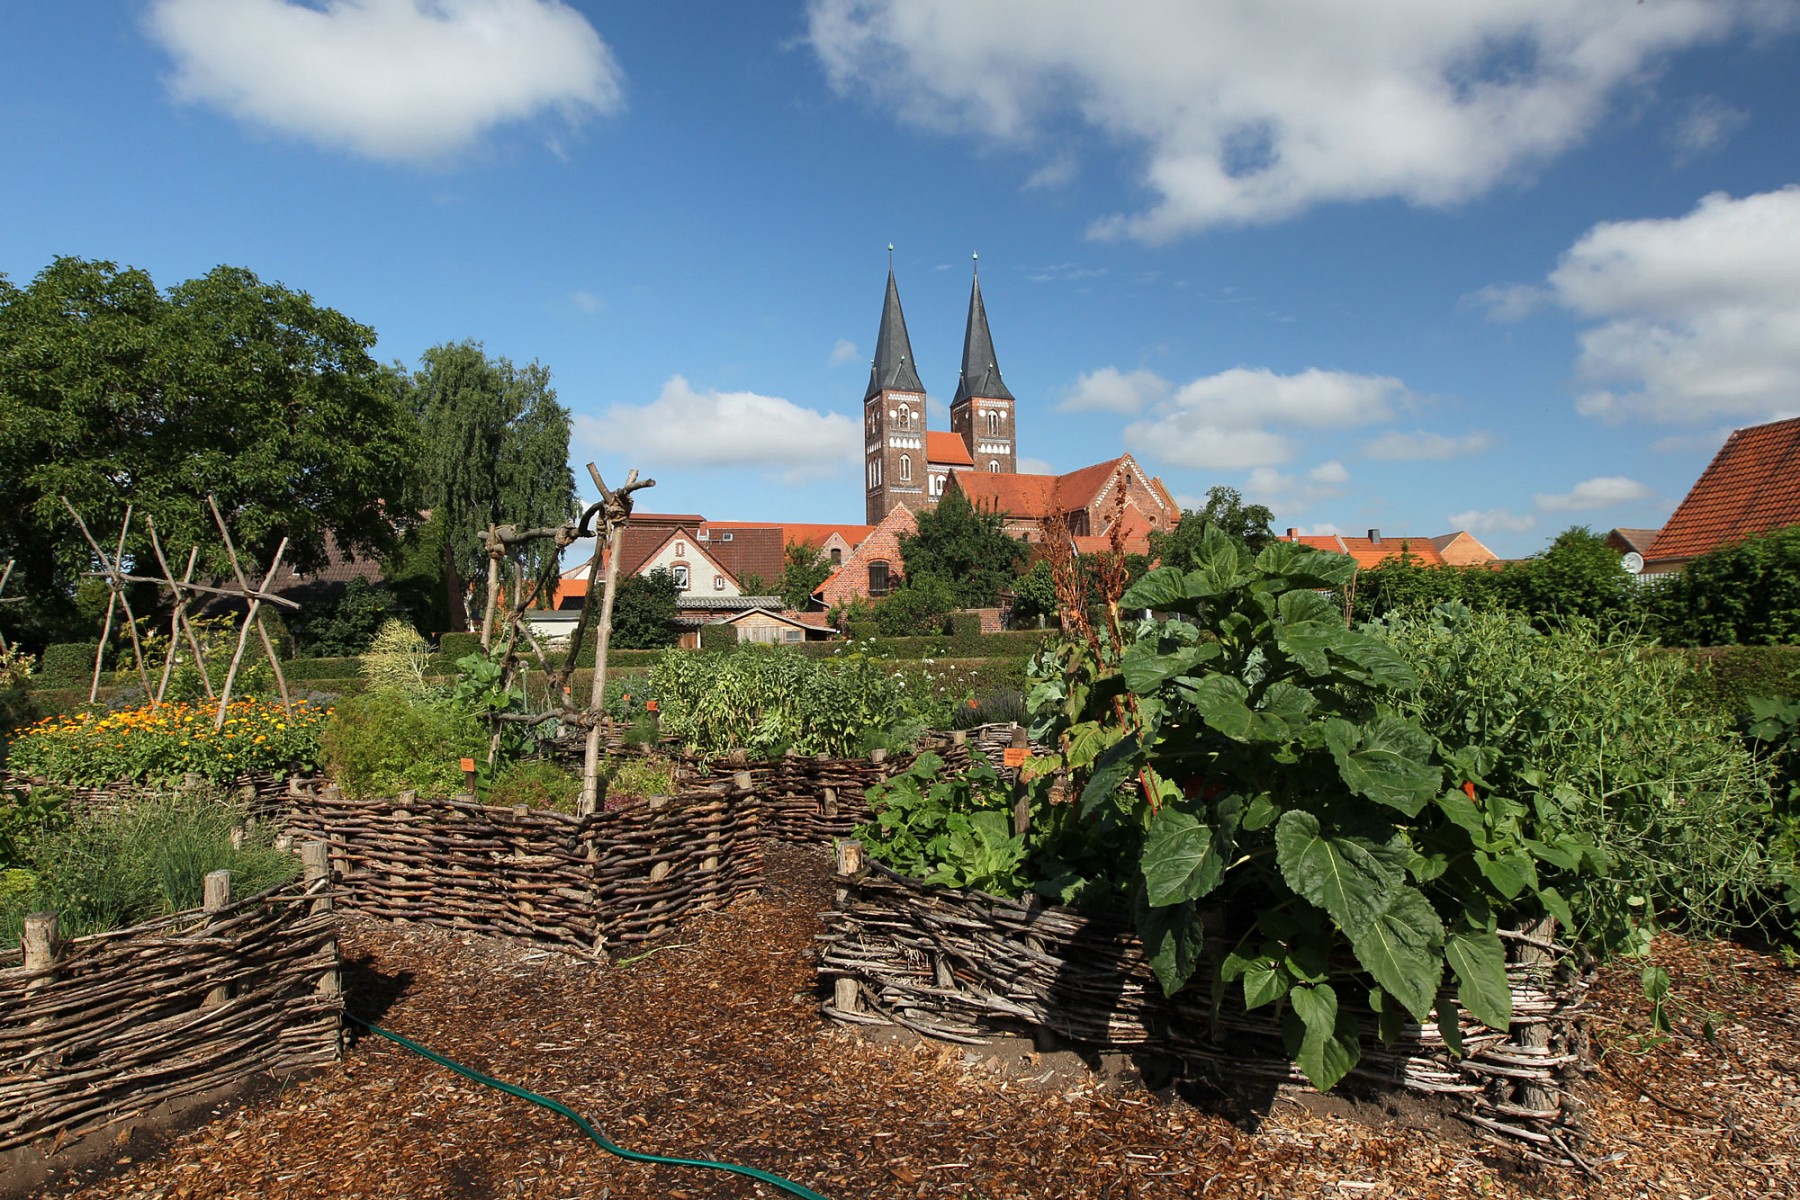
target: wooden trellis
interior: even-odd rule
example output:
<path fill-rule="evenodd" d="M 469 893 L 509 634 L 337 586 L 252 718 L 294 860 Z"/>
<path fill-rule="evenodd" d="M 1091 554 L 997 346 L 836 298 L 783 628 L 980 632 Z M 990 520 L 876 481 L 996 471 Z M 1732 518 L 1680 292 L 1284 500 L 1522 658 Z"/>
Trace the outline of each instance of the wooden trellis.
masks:
<path fill-rule="evenodd" d="M 557 552 L 511 610 L 502 647 L 502 683 L 509 686 L 515 677 L 521 641 L 531 651 L 548 677 L 551 708 L 538 714 L 500 714 L 497 720 L 538 725 L 555 719 L 586 730 L 586 743 L 578 815 L 590 815 L 598 809 L 598 768 L 604 721 L 604 698 L 618 555 L 612 552 L 631 516 L 634 492 L 656 485 L 654 480 L 639 480 L 637 471 L 631 468 L 624 484 L 615 490 L 607 487 L 593 462 L 586 467 L 602 498 L 584 512 L 578 522 L 550 528 L 519 529 L 510 525 L 491 525 L 482 538 L 490 563 L 482 635 L 484 651 L 493 652 L 501 572 L 512 548 L 537 540 L 552 539 Z M 587 598 L 561 664 L 554 667 L 524 620 L 524 613 L 547 591 L 554 595 L 553 580 L 559 577 L 559 552 L 589 536 L 597 539 L 589 565 Z M 593 618 L 596 597 L 600 600 L 591 694 L 585 706 L 577 706 L 567 688 Z M 497 727 L 490 741 L 490 764 L 498 752 L 499 733 Z"/>
<path fill-rule="evenodd" d="M 208 698 L 216 700 L 215 729 L 223 727 L 230 697 L 253 627 L 258 635 L 277 683 L 284 710 L 292 714 L 291 700 L 279 658 L 259 614 L 264 603 L 298 611 L 300 604 L 269 592 L 289 543 L 284 536 L 261 583 L 253 587 L 245 571 L 215 498 L 209 493 L 206 500 L 221 536 L 237 584 L 236 588 L 197 583 L 192 579 L 200 549 L 191 547 L 183 576 L 176 580 L 152 520 L 145 518 L 161 575 L 138 574 L 124 567 L 124 551 L 134 510 L 128 504 L 116 552 L 109 558 L 67 496 L 61 498 L 102 567 L 88 574 L 105 580 L 110 592 L 105 623 L 95 657 L 89 703 L 97 701 L 100 676 L 116 610 L 124 610 L 138 672 L 151 708 L 163 702 L 181 641 L 185 640 L 193 656 Z M 246 609 L 234 654 L 220 689 L 215 695 L 206 667 L 204 651 L 187 611 L 201 593 L 244 600 Z M 146 583 L 170 589 L 174 597 L 168 650 L 158 687 L 152 690 L 127 590 L 130 583 Z"/>

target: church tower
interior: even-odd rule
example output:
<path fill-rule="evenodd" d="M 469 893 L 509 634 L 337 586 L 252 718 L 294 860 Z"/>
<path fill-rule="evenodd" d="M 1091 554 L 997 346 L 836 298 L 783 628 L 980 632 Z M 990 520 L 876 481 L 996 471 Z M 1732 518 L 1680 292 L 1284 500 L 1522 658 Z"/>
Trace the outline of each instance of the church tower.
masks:
<path fill-rule="evenodd" d="M 926 500 L 926 393 L 916 369 L 892 267 L 890 246 L 890 268 L 870 379 L 864 400 L 866 489 L 866 523 L 877 525 L 892 508 L 903 502 L 916 513 Z"/>
<path fill-rule="evenodd" d="M 1015 400 L 1001 377 L 981 294 L 977 267 L 972 286 L 959 381 L 950 411 L 951 431 L 964 442 L 976 472 L 1013 474 L 1017 472 Z"/>

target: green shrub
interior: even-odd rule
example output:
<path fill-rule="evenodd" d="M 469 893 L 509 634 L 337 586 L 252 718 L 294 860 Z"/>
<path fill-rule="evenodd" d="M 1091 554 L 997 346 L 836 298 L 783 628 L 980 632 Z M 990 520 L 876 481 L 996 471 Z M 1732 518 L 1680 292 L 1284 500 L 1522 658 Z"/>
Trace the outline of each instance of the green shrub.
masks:
<path fill-rule="evenodd" d="M 1678 650 L 1670 652 L 1693 663 L 1697 671 L 1686 681 L 1689 690 L 1708 701 L 1724 716 L 1736 717 L 1748 712 L 1753 698 L 1800 695 L 1800 646 L 1734 646 L 1719 648 Z"/>
<path fill-rule="evenodd" d="M 46 647 L 37 672 L 38 676 L 47 681 L 69 681 L 91 678 L 98 643 L 52 643 Z"/>
<path fill-rule="evenodd" d="M 361 660 L 357 657 L 310 657 L 296 659 L 283 663 L 284 676 L 291 684 L 321 681 L 336 681 L 360 678 Z"/>
<path fill-rule="evenodd" d="M 296 876 L 300 866 L 295 855 L 273 849 L 274 829 L 247 821 L 242 809 L 205 793 L 183 793 L 148 801 L 118 812 L 75 821 L 36 840 L 26 863 L 31 878 L 28 890 L 14 884 L 12 899 L 0 909 L 0 944 L 15 945 L 24 914 L 46 908 L 60 912 L 66 937 L 97 932 L 200 906 L 205 874 L 217 870 L 231 870 L 234 896 L 245 897 Z M 233 848 L 230 835 L 237 826 L 246 830 L 241 847 Z"/>
<path fill-rule="evenodd" d="M 1800 529 L 1799 525 L 1764 532 L 1690 560 L 1681 573 L 1646 591 L 1642 598 L 1653 631 L 1668 644 L 1708 646 L 1785 644 L 1800 640 Z"/>
<path fill-rule="evenodd" d="M 471 653 L 481 653 L 481 639 L 479 634 L 462 632 L 441 633 L 438 638 L 437 655 L 444 662 L 452 664 Z"/>
<path fill-rule="evenodd" d="M 430 654 L 424 639 L 410 623 L 399 619 L 391 619 L 384 623 L 359 659 L 362 677 L 367 681 L 370 691 L 408 697 L 421 697 L 428 691 L 427 676 Z"/>
<path fill-rule="evenodd" d="M 972 612 L 952 612 L 948 618 L 949 639 L 954 652 L 961 656 L 971 657 L 980 653 L 982 635 L 980 614 Z"/>
<path fill-rule="evenodd" d="M 1431 612 L 1394 617 L 1375 626 L 1421 678 L 1420 688 L 1397 704 L 1433 734 L 1445 759 L 1459 762 L 1484 805 L 1518 805 L 1535 838 L 1556 837 L 1580 854 L 1540 859 L 1535 873 L 1567 896 L 1580 936 L 1602 947 L 1639 948 L 1660 922 L 1703 934 L 1726 931 L 1767 912 L 1793 862 L 1779 860 L 1780 827 L 1765 767 L 1741 742 L 1736 717 L 1695 694 L 1692 665 L 1681 656 L 1653 651 L 1640 639 L 1579 620 L 1540 634 L 1523 617 L 1447 605 Z"/>
<path fill-rule="evenodd" d="M 320 737 L 327 772 L 348 795 L 356 798 L 391 797 L 401 790 L 413 789 L 425 796 L 444 797 L 463 792 L 467 785 L 458 761 L 464 756 L 486 762 L 488 736 L 474 716 L 450 701 L 414 699 L 391 693 L 373 692 L 338 702 Z"/>
<path fill-rule="evenodd" d="M 737 627 L 723 623 L 711 623 L 700 627 L 700 649 L 707 651 L 727 651 L 738 643 Z"/>
<path fill-rule="evenodd" d="M 519 806 L 570 813 L 574 813 L 581 789 L 581 779 L 577 773 L 556 763 L 542 760 L 521 760 L 503 764 L 498 769 L 484 799 L 487 804 L 503 807 Z"/>

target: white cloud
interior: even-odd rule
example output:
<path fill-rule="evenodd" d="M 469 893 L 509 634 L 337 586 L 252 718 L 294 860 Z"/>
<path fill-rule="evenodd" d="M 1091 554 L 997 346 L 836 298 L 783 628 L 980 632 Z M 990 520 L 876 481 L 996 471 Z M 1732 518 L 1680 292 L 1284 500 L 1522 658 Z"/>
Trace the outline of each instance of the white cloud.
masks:
<path fill-rule="evenodd" d="M 697 391 L 682 375 L 675 375 L 666 382 L 656 400 L 644 406 L 614 405 L 599 417 L 576 416 L 576 435 L 583 443 L 608 450 L 628 450 L 634 463 L 652 468 L 658 463 L 689 469 L 752 467 L 778 472 L 790 480 L 836 474 L 860 458 L 859 424 L 842 415 L 803 408 L 785 399 L 748 392 Z"/>
<path fill-rule="evenodd" d="M 1314 483 L 1325 486 L 1336 486 L 1348 483 L 1351 474 L 1340 462 L 1333 460 L 1321 464 L 1308 472 L 1307 478 Z"/>
<path fill-rule="evenodd" d="M 1594 478 L 1580 482 L 1568 493 L 1552 495 L 1534 494 L 1534 503 L 1540 511 L 1557 512 L 1604 508 L 1648 497 L 1652 492 L 1646 485 L 1622 476 Z"/>
<path fill-rule="evenodd" d="M 1024 474 L 1055 474 L 1054 468 L 1048 461 L 1036 458 L 1020 457 L 1017 461 L 1018 472 Z"/>
<path fill-rule="evenodd" d="M 1296 527 L 1300 536 L 1313 536 L 1324 537 L 1345 535 L 1350 531 L 1331 522 L 1323 522 L 1308 526 Z"/>
<path fill-rule="evenodd" d="M 1587 387 L 1576 403 L 1579 412 L 1612 420 L 1696 421 L 1765 420 L 1792 412 L 1800 400 L 1800 214 L 1800 184 L 1736 199 L 1719 192 L 1705 197 L 1692 212 L 1680 217 L 1603 223 L 1590 230 L 1566 252 L 1548 280 L 1561 304 L 1596 323 L 1582 333 L 1577 371 Z"/>
<path fill-rule="evenodd" d="M 1060 411 L 1098 411 L 1120 413 L 1137 413 L 1148 405 L 1168 396 L 1172 389 L 1171 384 L 1156 373 L 1144 369 L 1125 373 L 1110 366 L 1093 372 L 1080 375 L 1069 395 L 1058 407 Z"/>
<path fill-rule="evenodd" d="M 1362 453 L 1370 459 L 1394 461 L 1445 460 L 1482 453 L 1493 445 L 1491 434 L 1479 431 L 1454 437 L 1421 430 L 1410 432 L 1388 431 L 1362 444 Z"/>
<path fill-rule="evenodd" d="M 1188 383 L 1152 408 L 1150 419 L 1129 423 L 1124 432 L 1126 444 L 1134 452 L 1175 466 L 1244 469 L 1280 464 L 1294 457 L 1293 431 L 1352 427 L 1392 419 L 1394 403 L 1408 394 L 1398 379 L 1312 369 L 1292 375 L 1278 375 L 1264 368 L 1235 368 Z"/>
<path fill-rule="evenodd" d="M 147 16 L 148 31 L 176 60 L 170 88 L 178 99 L 214 106 L 244 122 L 379 160 L 425 162 L 466 149 L 493 127 L 553 111 L 572 122 L 586 112 L 613 113 L 622 106 L 622 75 L 609 49 L 583 16 L 560 0 L 326 0 L 314 6 L 286 0 L 154 0 Z"/>
<path fill-rule="evenodd" d="M 1065 187 L 1074 181 L 1079 173 L 1079 164 L 1075 156 L 1067 150 L 1060 150 L 1024 180 L 1023 188 L 1030 190 L 1056 190 Z"/>
<path fill-rule="evenodd" d="M 1452 530 L 1462 530 L 1472 533 L 1495 532 L 1525 532 L 1535 527 L 1537 520 L 1533 514 L 1515 514 L 1505 507 L 1497 507 L 1484 510 L 1472 510 L 1448 515 L 1447 520 Z"/>
<path fill-rule="evenodd" d="M 1302 477 L 1283 473 L 1272 467 L 1259 467 L 1249 471 L 1243 490 L 1248 497 L 1276 508 L 1302 509 L 1316 503 L 1342 495 L 1351 476 L 1341 463 L 1334 460 L 1315 466 Z"/>
<path fill-rule="evenodd" d="M 1742 25 L 1778 31 L 1792 21 L 1791 7 L 1774 0 L 1665 0 L 1649 5 L 1513 0 L 1506 4 L 1445 3 L 1441 0 L 1294 0 L 1259 4 L 1150 0 L 1121 6 L 1071 0 L 810 0 L 808 38 L 836 90 L 885 102 L 907 120 L 1037 150 L 1067 136 L 1067 122 L 1080 122 L 1143 157 L 1142 182 L 1159 197 L 1149 210 L 1102 219 L 1095 232 L 1160 240 L 1214 225 L 1282 220 L 1317 204 L 1391 197 L 1434 207 L 1476 196 L 1578 144 L 1601 121 L 1619 87 L 1640 81 L 1675 51 L 1723 38 Z"/>
<path fill-rule="evenodd" d="M 1462 298 L 1464 306 L 1485 309 L 1489 321 L 1508 323 L 1521 320 L 1554 301 L 1554 294 L 1547 288 L 1531 285 L 1510 284 L 1506 285 L 1488 285 Z"/>
<path fill-rule="evenodd" d="M 863 357 L 856 344 L 846 339 L 839 338 L 835 343 L 828 357 L 829 364 L 836 365 L 848 362 L 860 361 Z"/>
<path fill-rule="evenodd" d="M 1718 149 L 1749 121 L 1749 113 L 1731 107 L 1718 97 L 1709 95 L 1695 98 L 1688 104 L 1667 136 L 1675 149 L 1677 163 L 1684 163 L 1699 155 Z"/>
<path fill-rule="evenodd" d="M 570 294 L 569 298 L 576 308 L 585 313 L 596 314 L 604 310 L 605 304 L 603 300 L 594 293 L 583 290 L 579 290 Z"/>

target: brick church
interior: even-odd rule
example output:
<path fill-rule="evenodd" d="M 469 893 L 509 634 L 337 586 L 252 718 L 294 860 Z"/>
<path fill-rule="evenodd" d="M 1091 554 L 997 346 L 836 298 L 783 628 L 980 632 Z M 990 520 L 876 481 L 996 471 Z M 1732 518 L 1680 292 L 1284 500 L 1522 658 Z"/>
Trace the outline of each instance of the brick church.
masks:
<path fill-rule="evenodd" d="M 972 283 L 959 378 L 950 409 L 950 432 L 927 430 L 927 394 L 914 358 L 891 263 L 871 371 L 864 399 L 865 449 L 865 520 L 872 526 L 881 525 L 897 507 L 912 513 L 934 507 L 946 490 L 955 486 L 979 506 L 999 508 L 1007 517 L 1008 531 L 1033 542 L 1042 541 L 1047 523 L 1061 520 L 1079 541 L 1104 539 L 1115 519 L 1122 519 L 1134 552 L 1145 550 L 1148 531 L 1173 526 L 1181 512 L 1161 480 L 1146 474 L 1129 454 L 1063 475 L 1022 475 L 1017 472 L 1016 400 L 1001 375 L 977 273 Z"/>

